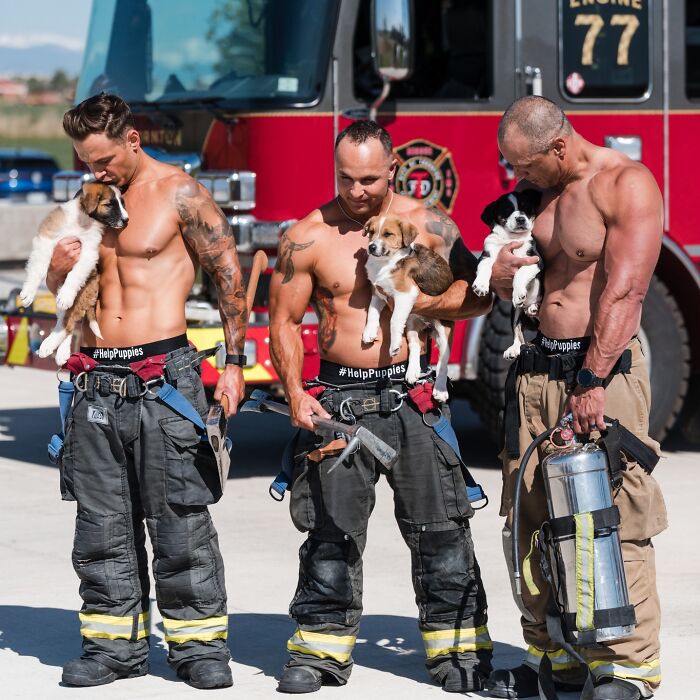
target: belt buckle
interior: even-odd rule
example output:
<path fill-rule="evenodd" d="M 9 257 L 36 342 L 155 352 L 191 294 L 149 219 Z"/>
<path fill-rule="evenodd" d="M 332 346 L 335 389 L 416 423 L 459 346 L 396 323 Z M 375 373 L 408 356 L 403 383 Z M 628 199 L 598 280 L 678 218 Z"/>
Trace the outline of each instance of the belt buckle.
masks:
<path fill-rule="evenodd" d="M 368 397 L 370 398 L 365 398 L 360 401 L 360 406 L 364 412 L 370 412 L 377 411 L 379 407 L 380 403 L 378 399 L 373 397 Z"/>
<path fill-rule="evenodd" d="M 111 392 L 119 395 L 120 397 L 125 398 L 126 382 L 126 377 L 115 376 L 109 378 L 109 387 Z"/>

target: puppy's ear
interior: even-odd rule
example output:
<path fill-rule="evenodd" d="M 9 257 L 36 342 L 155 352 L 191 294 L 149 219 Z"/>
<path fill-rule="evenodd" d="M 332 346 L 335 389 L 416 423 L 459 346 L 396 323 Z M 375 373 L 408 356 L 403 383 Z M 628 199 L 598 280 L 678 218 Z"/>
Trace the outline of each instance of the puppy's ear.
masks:
<path fill-rule="evenodd" d="M 497 212 L 497 200 L 487 205 L 483 211 L 481 215 L 482 221 L 490 227 L 491 229 L 497 220 L 496 210 Z"/>
<path fill-rule="evenodd" d="M 89 182 L 83 184 L 80 199 L 82 209 L 89 215 L 93 214 L 96 210 L 101 200 L 102 188 L 98 183 Z"/>
<path fill-rule="evenodd" d="M 530 213 L 535 214 L 540 204 L 542 197 L 542 192 L 534 189 L 527 189 L 517 193 L 525 209 Z"/>
<path fill-rule="evenodd" d="M 370 235 L 373 231 L 373 226 L 376 219 L 376 217 L 372 217 L 365 223 L 362 234 L 364 236 L 362 237 Z"/>
<path fill-rule="evenodd" d="M 408 247 L 417 237 L 419 232 L 415 225 L 409 221 L 404 219 L 399 219 L 398 222 L 402 237 L 402 247 Z"/>

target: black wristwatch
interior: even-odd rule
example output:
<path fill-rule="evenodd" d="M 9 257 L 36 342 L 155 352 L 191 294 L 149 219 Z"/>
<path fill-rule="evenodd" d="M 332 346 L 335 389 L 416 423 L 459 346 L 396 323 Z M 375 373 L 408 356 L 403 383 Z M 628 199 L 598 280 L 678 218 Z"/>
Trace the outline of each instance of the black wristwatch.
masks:
<path fill-rule="evenodd" d="M 244 354 L 226 354 L 225 359 L 225 365 L 236 365 L 244 368 L 247 364 L 247 356 Z"/>
<path fill-rule="evenodd" d="M 604 383 L 604 379 L 598 376 L 589 368 L 584 367 L 578 371 L 576 378 L 577 384 L 583 388 L 602 387 Z"/>

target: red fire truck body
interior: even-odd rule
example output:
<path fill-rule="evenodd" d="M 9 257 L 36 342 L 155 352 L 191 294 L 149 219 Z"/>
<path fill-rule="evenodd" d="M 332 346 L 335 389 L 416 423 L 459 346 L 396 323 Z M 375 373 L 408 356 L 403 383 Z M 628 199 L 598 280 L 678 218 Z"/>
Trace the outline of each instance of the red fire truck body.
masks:
<path fill-rule="evenodd" d="M 354 119 L 366 117 L 382 86 L 372 59 L 372 37 L 392 32 L 402 36 L 413 68 L 408 77 L 394 82 L 376 117 L 392 136 L 399 164 L 394 187 L 448 213 L 458 225 L 467 246 L 478 255 L 488 231 L 479 218 L 485 205 L 515 185 L 512 172 L 499 153 L 496 135 L 500 116 L 515 97 L 533 92 L 551 98 L 563 107 L 575 129 L 591 142 L 616 148 L 643 162 L 655 177 L 665 199 L 664 247 L 644 309 L 641 338 L 650 363 L 653 399 L 651 432 L 660 438 L 673 426 L 700 370 L 700 223 L 696 178 L 700 149 L 700 0 L 526 0 L 450 0 L 404 3 L 412 25 L 381 26 L 397 3 L 363 0 L 251 0 L 187 2 L 183 0 L 104 0 L 95 4 L 77 100 L 106 88 L 131 102 L 143 142 L 158 157 L 181 164 L 207 186 L 236 181 L 219 200 L 232 224 L 245 266 L 256 249 L 265 247 L 274 259 L 277 237 L 294 221 L 335 196 L 333 146 L 336 134 Z M 507 365 L 501 354 L 510 342 L 508 305 L 498 303 L 489 317 L 457 324 L 450 359 L 456 394 L 468 396 L 491 429 L 496 427 Z M 268 355 L 267 278 L 261 281 L 248 338 L 255 346 L 255 366 L 246 369 L 248 383 L 274 384 L 277 380 Z M 313 376 L 318 366 L 315 318 L 310 308 L 302 333 L 306 358 L 304 375 Z M 212 365 L 205 376 L 212 383 L 218 375 Z M 254 181 L 252 200 L 241 194 Z M 167 53 L 179 46 L 183 57 Z M 188 46 L 203 44 L 199 54 Z"/>

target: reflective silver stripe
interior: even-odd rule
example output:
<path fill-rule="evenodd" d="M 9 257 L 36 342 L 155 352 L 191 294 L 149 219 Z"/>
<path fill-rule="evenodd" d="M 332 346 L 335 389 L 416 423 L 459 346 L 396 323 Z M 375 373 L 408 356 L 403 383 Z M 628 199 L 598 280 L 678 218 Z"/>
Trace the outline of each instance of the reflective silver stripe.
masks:
<path fill-rule="evenodd" d="M 546 652 L 552 664 L 552 671 L 564 670 L 578 667 L 580 665 L 578 661 L 569 656 L 563 649 Z M 525 663 L 533 668 L 537 669 L 545 652 L 542 651 L 533 646 L 529 646 L 527 652 Z"/>
<path fill-rule="evenodd" d="M 343 663 L 349 661 L 356 639 L 355 635 L 339 636 L 305 631 L 298 628 L 294 635 L 288 640 L 287 645 L 288 650 L 313 655 L 320 658 L 330 658 Z"/>
<path fill-rule="evenodd" d="M 487 627 L 483 626 L 476 628 L 453 629 L 422 632 L 427 658 L 432 658 L 442 655 L 488 649 L 492 649 L 493 645 Z"/>
<path fill-rule="evenodd" d="M 215 617 L 197 620 L 183 620 L 163 619 L 166 641 L 178 643 L 190 640 L 208 641 L 215 639 L 224 639 L 227 637 L 228 623 L 228 616 L 218 616 Z"/>
<path fill-rule="evenodd" d="M 657 659 L 653 661 L 640 664 L 634 664 L 612 663 L 604 661 L 591 661 L 590 666 L 591 672 L 596 679 L 606 676 L 634 680 L 644 680 L 650 683 L 659 683 L 661 680 L 661 667 L 660 660 Z"/>
<path fill-rule="evenodd" d="M 593 516 L 591 512 L 574 514 L 576 559 L 575 571 L 576 581 L 576 629 L 580 631 L 587 631 L 594 630 L 594 609 L 595 601 L 594 578 L 594 533 Z"/>
<path fill-rule="evenodd" d="M 134 618 L 137 617 L 136 639 L 142 639 L 149 635 L 150 618 L 149 613 L 141 613 L 136 616 L 112 616 L 101 614 L 80 613 L 81 628 L 80 632 L 83 637 L 92 638 L 123 639 L 133 639 L 134 629 Z"/>

